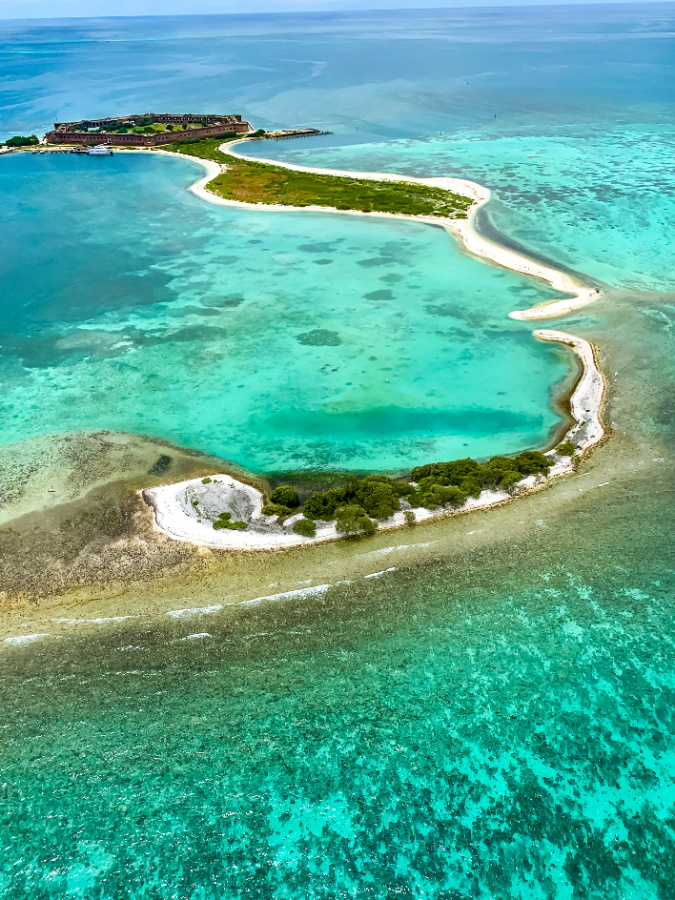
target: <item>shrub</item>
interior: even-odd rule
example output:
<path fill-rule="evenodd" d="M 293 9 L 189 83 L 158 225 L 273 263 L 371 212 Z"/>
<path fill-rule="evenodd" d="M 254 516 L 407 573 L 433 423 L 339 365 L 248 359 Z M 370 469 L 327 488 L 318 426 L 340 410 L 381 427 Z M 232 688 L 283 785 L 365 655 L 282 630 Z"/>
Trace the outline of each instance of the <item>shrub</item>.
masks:
<path fill-rule="evenodd" d="M 306 518 L 325 520 L 331 520 L 334 516 L 336 510 L 339 506 L 343 505 L 346 498 L 344 489 L 338 488 L 320 492 L 316 492 L 309 497 L 304 506 L 303 512 Z"/>
<path fill-rule="evenodd" d="M 431 493 L 438 498 L 441 504 L 450 506 L 456 508 L 463 506 L 467 499 L 468 495 L 457 486 L 452 485 L 447 487 L 441 486 L 433 486 Z"/>
<path fill-rule="evenodd" d="M 429 464 L 414 468 L 411 474 L 414 481 L 419 483 L 422 478 L 433 477 L 437 483 L 443 483 L 448 484 L 452 483 L 459 484 L 464 478 L 477 475 L 481 467 L 476 461 L 470 458 L 466 458 L 450 462 Z"/>
<path fill-rule="evenodd" d="M 516 465 L 517 469 L 524 475 L 531 475 L 541 473 L 547 474 L 551 464 L 549 459 L 541 452 L 529 450 L 518 454 L 513 461 Z"/>
<path fill-rule="evenodd" d="M 278 503 L 271 503 L 263 506 L 262 511 L 263 515 L 270 516 L 285 516 L 289 515 L 291 511 L 288 507 Z"/>
<path fill-rule="evenodd" d="M 295 522 L 292 527 L 293 532 L 304 537 L 314 537 L 316 534 L 316 526 L 313 520 L 302 518 Z"/>
<path fill-rule="evenodd" d="M 504 475 L 500 480 L 498 486 L 501 490 L 511 491 L 515 485 L 522 477 L 520 473 L 515 471 L 511 471 L 504 474 Z"/>
<path fill-rule="evenodd" d="M 7 146 L 14 147 L 19 147 L 30 146 L 39 144 L 39 140 L 36 135 L 24 136 L 18 135 L 8 139 L 5 143 Z"/>
<path fill-rule="evenodd" d="M 569 437 L 568 439 L 557 446 L 556 451 L 557 455 L 572 457 L 575 453 L 576 449 L 575 445 Z"/>
<path fill-rule="evenodd" d="M 217 520 L 213 522 L 213 528 L 216 530 L 222 529 L 237 530 L 244 530 L 248 527 L 246 523 L 240 520 L 232 522 L 231 519 L 232 514 L 229 512 L 221 512 L 219 515 Z"/>
<path fill-rule="evenodd" d="M 492 457 L 481 469 L 480 477 L 483 485 L 490 488 L 495 488 L 502 487 L 502 483 L 515 482 L 521 478 L 521 473 L 512 460 L 505 457 Z"/>
<path fill-rule="evenodd" d="M 477 498 L 479 497 L 482 489 L 482 485 L 478 478 L 474 476 L 470 476 L 464 479 L 463 479 L 459 486 L 461 490 L 465 492 L 469 496 Z"/>
<path fill-rule="evenodd" d="M 344 534 L 351 535 L 355 535 L 362 531 L 368 534 L 374 533 L 377 528 L 377 523 L 370 519 L 366 514 L 363 508 L 355 504 L 348 504 L 337 509 L 335 514 L 337 531 Z"/>
<path fill-rule="evenodd" d="M 349 498 L 362 508 L 369 516 L 382 520 L 389 518 L 393 513 L 399 509 L 399 494 L 387 478 L 386 482 L 373 478 L 368 478 L 361 481 L 354 480 L 345 487 L 349 493 Z"/>
<path fill-rule="evenodd" d="M 210 483 L 211 483 L 212 479 L 210 477 L 206 476 L 201 481 L 202 484 L 206 485 Z"/>
<path fill-rule="evenodd" d="M 414 525 L 416 521 L 416 517 L 415 512 L 411 509 L 406 509 L 404 512 L 404 518 L 406 525 Z"/>
<path fill-rule="evenodd" d="M 300 502 L 297 492 L 287 485 L 281 485 L 274 489 L 270 495 L 270 499 L 273 503 L 282 505 L 291 508 L 298 507 Z"/>

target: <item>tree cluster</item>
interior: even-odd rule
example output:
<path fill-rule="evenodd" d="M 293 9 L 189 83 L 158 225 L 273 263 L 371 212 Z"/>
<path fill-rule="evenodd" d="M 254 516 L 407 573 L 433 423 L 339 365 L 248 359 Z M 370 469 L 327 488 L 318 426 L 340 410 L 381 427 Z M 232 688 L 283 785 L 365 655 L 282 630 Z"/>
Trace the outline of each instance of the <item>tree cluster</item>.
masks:
<path fill-rule="evenodd" d="M 557 446 L 556 453 L 561 456 L 574 456 L 576 449 L 576 447 L 572 440 L 569 438 Z"/>
<path fill-rule="evenodd" d="M 536 474 L 547 474 L 551 464 L 549 459 L 539 451 L 525 451 L 514 457 L 494 457 L 482 464 L 470 458 L 416 467 L 411 473 L 412 483 L 393 480 L 385 476 L 370 476 L 363 479 L 349 478 L 344 486 L 314 493 L 306 501 L 303 511 L 307 519 L 331 520 L 337 518 L 341 510 L 348 510 L 340 515 L 349 530 L 359 516 L 377 520 L 386 520 L 400 509 L 400 498 L 405 498 L 411 507 L 424 507 L 431 510 L 444 506 L 461 508 L 470 496 L 478 497 L 483 489 L 511 490 L 523 477 Z M 368 530 L 365 525 L 355 530 Z"/>
<path fill-rule="evenodd" d="M 381 520 L 387 519 L 400 508 L 400 498 L 413 490 L 407 482 L 395 481 L 385 476 L 370 476 L 364 479 L 349 478 L 344 486 L 314 493 L 307 499 L 303 511 L 306 518 L 328 520 L 335 518 L 336 511 L 342 507 L 356 507 L 361 509 L 362 515 Z"/>
<path fill-rule="evenodd" d="M 291 509 L 299 506 L 300 500 L 298 493 L 294 489 L 287 485 L 280 485 L 271 492 L 270 499 L 273 504 L 279 504 Z"/>
<path fill-rule="evenodd" d="M 350 535 L 355 535 L 361 532 L 368 534 L 374 533 L 377 528 L 377 522 L 370 518 L 366 514 L 363 508 L 355 504 L 350 504 L 339 508 L 335 511 L 336 527 L 337 531 L 343 534 Z"/>
<path fill-rule="evenodd" d="M 413 468 L 411 475 L 419 487 L 408 499 L 412 506 L 418 505 L 433 509 L 444 503 L 460 507 L 469 496 L 478 497 L 483 489 L 511 490 L 515 484 L 525 476 L 548 473 L 551 463 L 545 455 L 538 451 L 525 451 L 514 457 L 493 457 L 485 463 L 481 464 L 470 458 L 444 463 L 435 463 Z M 452 488 L 454 493 L 447 493 Z"/>
<path fill-rule="evenodd" d="M 298 520 L 293 524 L 292 529 L 296 534 L 306 537 L 314 537 L 316 534 L 316 526 L 314 521 L 306 518 Z"/>
<path fill-rule="evenodd" d="M 19 147 L 30 146 L 39 144 L 39 138 L 35 135 L 26 136 L 18 135 L 8 139 L 5 143 L 8 147 Z"/>

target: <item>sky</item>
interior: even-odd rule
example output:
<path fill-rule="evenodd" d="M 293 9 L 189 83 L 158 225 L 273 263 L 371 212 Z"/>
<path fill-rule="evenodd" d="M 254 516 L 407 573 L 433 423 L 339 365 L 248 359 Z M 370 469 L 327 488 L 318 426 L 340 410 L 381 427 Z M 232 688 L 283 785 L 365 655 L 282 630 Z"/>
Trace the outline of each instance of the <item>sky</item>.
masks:
<path fill-rule="evenodd" d="M 0 18 L 38 18 L 124 16 L 279 12 L 399 8 L 468 7 L 524 5 L 557 5 L 561 0 L 490 0 L 416 0 L 331 0 L 0 0 Z M 589 0 L 565 0 L 578 5 L 589 5 Z M 635 3 L 648 2 L 650 0 L 622 0 Z"/>

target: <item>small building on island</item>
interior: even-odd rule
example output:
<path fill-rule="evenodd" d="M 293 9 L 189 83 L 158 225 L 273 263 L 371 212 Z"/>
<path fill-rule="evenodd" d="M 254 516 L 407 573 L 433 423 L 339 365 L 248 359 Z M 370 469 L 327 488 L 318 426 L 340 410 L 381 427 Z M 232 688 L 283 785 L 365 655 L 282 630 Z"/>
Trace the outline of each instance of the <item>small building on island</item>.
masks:
<path fill-rule="evenodd" d="M 234 133 L 248 134 L 252 132 L 251 125 L 239 115 L 146 113 L 141 115 L 131 115 L 53 124 L 55 128 L 44 136 L 47 144 L 99 144 L 103 143 L 121 146 L 156 146 L 180 140 L 210 137 Z"/>

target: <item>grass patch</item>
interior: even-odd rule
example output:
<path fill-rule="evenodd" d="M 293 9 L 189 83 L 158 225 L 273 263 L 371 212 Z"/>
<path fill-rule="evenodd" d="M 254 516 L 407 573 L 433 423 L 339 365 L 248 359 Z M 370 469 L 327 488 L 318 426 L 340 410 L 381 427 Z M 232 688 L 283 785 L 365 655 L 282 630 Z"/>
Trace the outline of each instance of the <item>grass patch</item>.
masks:
<path fill-rule="evenodd" d="M 218 148 L 223 141 L 238 139 L 239 135 L 227 135 L 219 138 L 176 142 L 166 145 L 164 149 L 215 161 L 227 165 L 227 171 L 217 176 L 207 184 L 207 189 L 221 198 L 256 204 L 277 204 L 297 207 L 320 206 L 365 212 L 382 212 L 413 215 L 430 215 L 451 218 L 465 218 L 472 201 L 468 198 L 434 187 L 408 182 L 373 181 L 347 177 L 290 171 L 282 167 L 251 160 L 240 159 L 221 153 Z"/>

